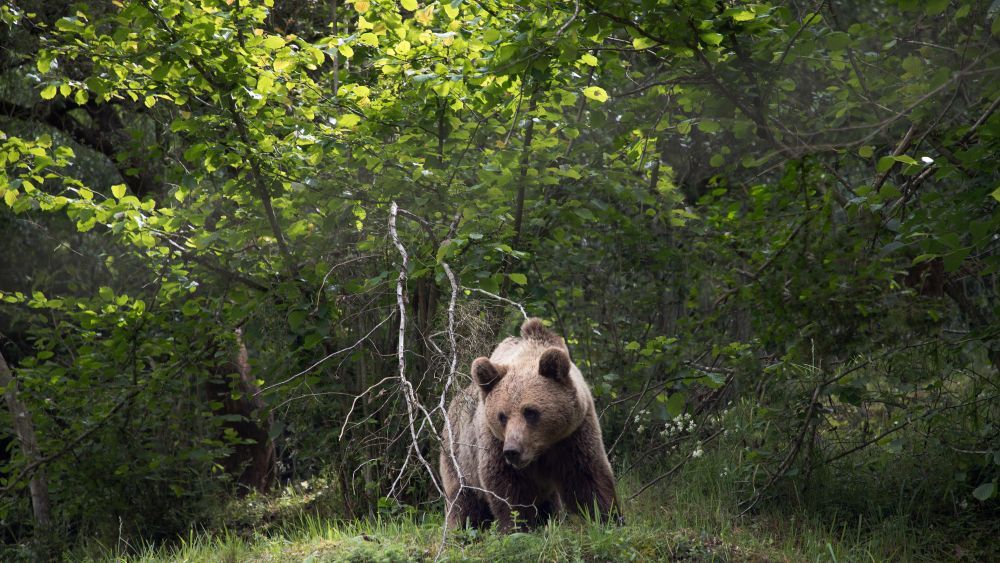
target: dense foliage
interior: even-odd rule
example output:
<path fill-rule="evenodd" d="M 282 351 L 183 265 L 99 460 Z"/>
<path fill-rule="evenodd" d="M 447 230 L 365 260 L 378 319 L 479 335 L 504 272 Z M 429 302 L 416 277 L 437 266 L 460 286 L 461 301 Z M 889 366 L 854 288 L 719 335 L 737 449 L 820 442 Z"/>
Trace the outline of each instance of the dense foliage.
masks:
<path fill-rule="evenodd" d="M 774 502 L 810 502 L 847 515 L 869 510 L 976 520 L 995 518 L 1000 474 L 1000 166 L 1000 4 L 983 0 L 787 1 L 370 1 L 125 0 L 105 2 L 6 2 L 0 5 L 0 198 L 0 348 L 13 376 L 3 378 L 10 413 L 21 407 L 34 430 L 34 449 L 12 418 L 5 418 L 0 528 L 8 543 L 54 528 L 62 536 L 170 538 L 198 523 L 229 493 L 322 477 L 345 518 L 438 501 L 435 480 L 422 461 L 434 459 L 447 394 L 468 381 L 467 365 L 517 326 L 523 309 L 556 325 L 593 387 L 616 468 L 655 477 L 679 463 L 692 462 L 722 434 L 739 436 L 732 464 L 748 512 Z M 728 427 L 727 408 L 750 405 L 739 427 Z M 31 505 L 43 484 L 51 501 L 47 516 Z"/>

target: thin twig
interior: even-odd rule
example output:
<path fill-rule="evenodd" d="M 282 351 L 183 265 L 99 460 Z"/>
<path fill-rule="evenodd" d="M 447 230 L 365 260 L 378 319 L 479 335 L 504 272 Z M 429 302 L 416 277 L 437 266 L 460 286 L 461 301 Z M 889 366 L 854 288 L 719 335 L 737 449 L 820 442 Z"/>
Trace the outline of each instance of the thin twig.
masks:
<path fill-rule="evenodd" d="M 687 456 L 665 473 L 658 476 L 642 486 L 639 490 L 629 497 L 629 501 L 633 500 L 645 491 L 657 483 L 673 474 L 686 464 L 693 456 L 689 453 Z M 726 429 L 720 428 L 701 443 L 704 445 L 711 441 L 721 434 Z"/>
<path fill-rule="evenodd" d="M 516 306 L 522 314 L 526 321 L 529 317 L 525 309 L 520 303 L 479 288 L 472 288 L 463 286 L 462 289 L 469 291 L 473 291 L 478 292 L 503 302 Z"/>
<path fill-rule="evenodd" d="M 388 316 L 380 322 L 370 331 L 366 335 L 349 346 L 331 353 L 314 363 L 307 368 L 279 382 L 267 386 L 257 391 L 254 395 L 255 397 L 274 388 L 282 386 L 308 373 L 326 361 L 338 355 L 352 350 L 360 345 L 365 341 L 380 327 L 392 317 Z"/>

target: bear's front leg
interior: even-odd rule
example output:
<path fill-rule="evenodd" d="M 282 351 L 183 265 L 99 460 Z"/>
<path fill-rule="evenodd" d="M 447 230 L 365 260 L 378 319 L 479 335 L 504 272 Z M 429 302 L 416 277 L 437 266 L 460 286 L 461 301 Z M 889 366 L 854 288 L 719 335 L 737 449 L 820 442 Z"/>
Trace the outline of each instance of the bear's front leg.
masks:
<path fill-rule="evenodd" d="M 615 479 L 602 444 L 595 418 L 592 422 L 585 421 L 579 430 L 562 444 L 550 459 L 558 463 L 560 478 L 560 494 L 568 511 L 579 514 L 584 513 L 593 514 L 596 505 L 597 514 L 604 523 L 613 517 L 621 523 L 621 517 L 615 487 Z"/>
<path fill-rule="evenodd" d="M 448 529 L 456 529 L 468 525 L 474 528 L 483 528 L 493 520 L 489 506 L 474 489 L 467 486 L 452 497 L 448 497 L 448 505 L 446 509 Z"/>

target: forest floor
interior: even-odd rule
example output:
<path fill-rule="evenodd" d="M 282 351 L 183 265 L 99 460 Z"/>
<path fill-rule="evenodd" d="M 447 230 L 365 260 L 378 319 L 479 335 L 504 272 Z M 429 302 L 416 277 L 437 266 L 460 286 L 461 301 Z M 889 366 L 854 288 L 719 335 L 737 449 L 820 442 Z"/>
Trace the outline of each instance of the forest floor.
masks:
<path fill-rule="evenodd" d="M 346 520 L 330 516 L 340 496 L 320 483 L 302 483 L 270 498 L 246 499 L 229 507 L 218 527 L 191 534 L 168 545 L 135 546 L 121 540 L 114 547 L 95 543 L 78 548 L 65 558 L 75 561 L 206 561 L 235 562 L 310 561 L 642 561 L 898 561 L 989 560 L 997 546 L 997 522 L 983 519 L 943 521 L 942 525 L 912 525 L 912 518 L 896 515 L 869 516 L 856 514 L 838 517 L 803 504 L 764 507 L 751 516 L 739 516 L 732 478 L 727 475 L 726 456 L 716 452 L 696 461 L 672 479 L 665 479 L 633 500 L 627 500 L 642 487 L 643 480 L 628 476 L 620 482 L 620 496 L 624 501 L 626 526 L 603 525 L 576 517 L 567 518 L 530 533 L 499 534 L 492 531 L 466 530 L 442 536 L 442 514 L 437 505 L 386 513 L 369 520 Z"/>

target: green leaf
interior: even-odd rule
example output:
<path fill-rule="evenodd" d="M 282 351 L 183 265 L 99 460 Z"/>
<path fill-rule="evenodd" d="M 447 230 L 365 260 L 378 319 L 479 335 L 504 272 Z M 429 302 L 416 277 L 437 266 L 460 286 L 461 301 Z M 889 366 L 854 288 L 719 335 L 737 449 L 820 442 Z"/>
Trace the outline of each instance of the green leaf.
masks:
<path fill-rule="evenodd" d="M 189 317 L 197 315 L 201 311 L 197 300 L 193 299 L 185 302 L 181 309 L 182 314 Z"/>
<path fill-rule="evenodd" d="M 858 155 L 863 158 L 869 158 L 873 155 L 874 151 L 874 147 L 870 145 L 865 145 L 858 148 Z"/>
<path fill-rule="evenodd" d="M 50 100 L 54 98 L 57 92 L 57 86 L 53 84 L 48 84 L 41 92 L 41 98 L 46 100 Z"/>
<path fill-rule="evenodd" d="M 893 156 L 884 156 L 879 159 L 876 165 L 876 172 L 883 173 L 887 171 L 894 165 L 896 161 Z"/>
<path fill-rule="evenodd" d="M 703 120 L 698 123 L 698 127 L 702 132 L 707 133 L 714 133 L 719 131 L 721 127 L 719 123 L 715 121 L 711 120 Z"/>
<path fill-rule="evenodd" d="M 50 53 L 44 52 L 38 56 L 39 57 L 36 62 L 36 67 L 40 73 L 45 74 L 50 70 L 53 59 Z"/>
<path fill-rule="evenodd" d="M 950 273 L 958 270 L 964 260 L 970 253 L 972 249 L 970 246 L 965 248 L 961 248 L 943 256 L 943 263 L 945 272 Z"/>
<path fill-rule="evenodd" d="M 997 187 L 990 195 L 996 200 L 1000 203 L 1000 187 Z"/>
<path fill-rule="evenodd" d="M 257 83 L 255 89 L 257 93 L 262 94 L 266 94 L 272 91 L 274 83 L 272 78 L 267 74 L 261 74 L 257 79 Z"/>
<path fill-rule="evenodd" d="M 340 116 L 337 120 L 337 127 L 352 127 L 360 123 L 361 119 L 358 115 L 350 113 Z"/>
<path fill-rule="evenodd" d="M 111 186 L 111 191 L 115 198 L 120 199 L 125 196 L 126 190 L 126 186 L 123 184 L 119 184 Z"/>
<path fill-rule="evenodd" d="M 63 17 L 56 21 L 55 25 L 58 30 L 69 32 L 74 32 L 78 28 L 84 27 L 84 24 L 75 16 L 73 17 Z"/>
<path fill-rule="evenodd" d="M 512 273 L 507 277 L 513 282 L 517 284 L 522 286 L 527 284 L 527 279 L 526 275 L 519 273 Z"/>
<path fill-rule="evenodd" d="M 294 60 L 289 58 L 277 58 L 273 63 L 273 68 L 277 71 L 283 71 L 289 68 L 294 64 Z"/>
<path fill-rule="evenodd" d="M 674 418 L 675 418 L 684 412 L 685 396 L 681 393 L 671 394 L 666 404 L 666 409 L 669 415 Z"/>
<path fill-rule="evenodd" d="M 851 39 L 850 35 L 845 32 L 833 32 L 826 36 L 826 41 L 825 39 L 826 47 L 830 50 L 840 50 L 845 48 L 850 45 Z"/>
<path fill-rule="evenodd" d="M 632 42 L 634 48 L 638 50 L 648 49 L 649 48 L 657 45 L 657 42 L 653 40 L 646 37 L 635 37 Z"/>
<path fill-rule="evenodd" d="M 723 39 L 723 35 L 713 32 L 699 34 L 700 38 L 704 43 L 715 46 L 720 45 Z"/>
<path fill-rule="evenodd" d="M 110 287 L 106 286 L 101 286 L 98 291 L 98 295 L 99 295 L 101 299 L 107 302 L 110 302 L 114 300 L 114 292 Z"/>
<path fill-rule="evenodd" d="M 580 62 L 587 65 L 595 67 L 598 65 L 598 59 L 593 55 L 588 53 L 581 56 L 580 58 Z"/>
<path fill-rule="evenodd" d="M 275 35 L 270 35 L 263 41 L 263 45 L 267 48 L 273 50 L 278 49 L 284 46 L 285 42 L 283 38 Z"/>
<path fill-rule="evenodd" d="M 438 247 L 435 258 L 437 263 L 441 264 L 440 263 L 444 261 L 448 254 L 449 250 L 452 245 L 452 241 L 447 240 Z"/>
<path fill-rule="evenodd" d="M 945 10 L 949 4 L 949 0 L 926 0 L 924 10 L 925 14 L 930 15 L 934 15 L 939 14 Z"/>
<path fill-rule="evenodd" d="M 893 199 L 899 197 L 901 194 L 900 190 L 893 184 L 887 181 L 878 192 L 883 201 Z"/>
<path fill-rule="evenodd" d="M 302 310 L 294 310 L 288 314 L 288 325 L 292 331 L 298 333 L 307 317 L 307 312 Z"/>
<path fill-rule="evenodd" d="M 405 10 L 409 11 L 413 11 L 417 10 L 419 6 L 417 0 L 401 0 L 400 4 Z"/>
<path fill-rule="evenodd" d="M 583 89 L 583 93 L 586 97 L 602 103 L 608 99 L 608 95 L 604 89 L 600 87 L 595 86 L 591 86 Z"/>
<path fill-rule="evenodd" d="M 340 54 L 347 58 L 351 58 L 354 54 L 353 48 L 347 44 L 342 44 L 338 46 L 338 50 Z"/>
<path fill-rule="evenodd" d="M 735 21 L 749 21 L 754 19 L 755 15 L 753 12 L 741 9 L 730 8 L 726 10 L 725 14 L 732 18 Z"/>
<path fill-rule="evenodd" d="M 979 485 L 972 493 L 975 498 L 981 501 L 985 501 L 993 497 L 996 491 L 996 484 L 992 482 Z"/>

